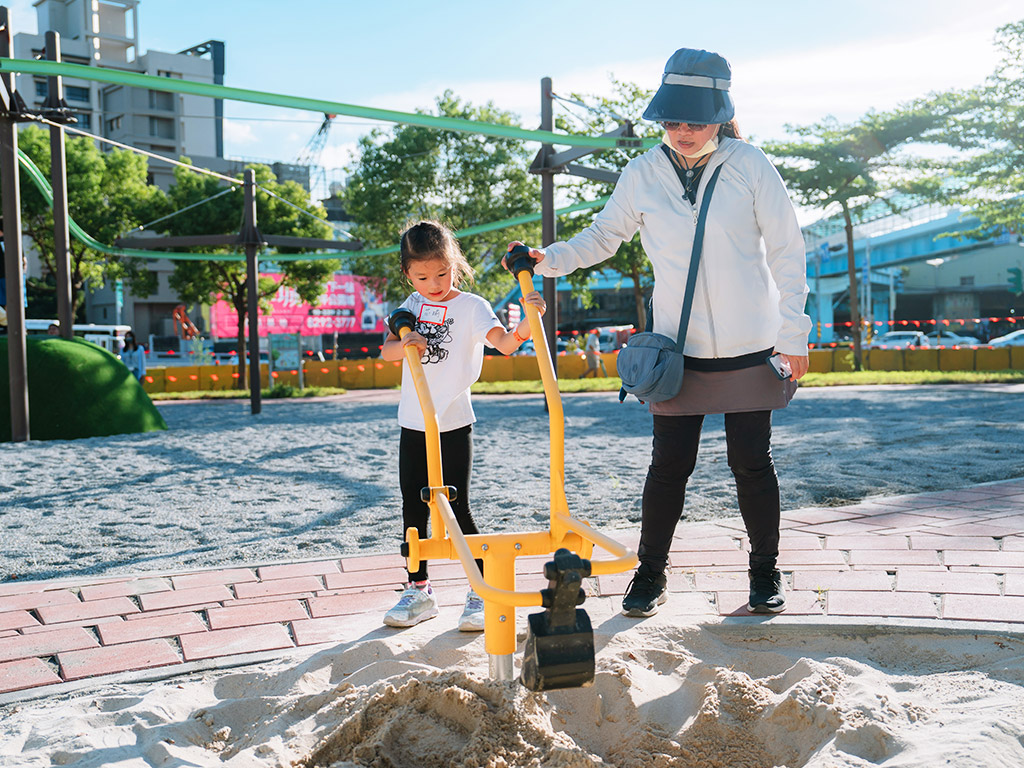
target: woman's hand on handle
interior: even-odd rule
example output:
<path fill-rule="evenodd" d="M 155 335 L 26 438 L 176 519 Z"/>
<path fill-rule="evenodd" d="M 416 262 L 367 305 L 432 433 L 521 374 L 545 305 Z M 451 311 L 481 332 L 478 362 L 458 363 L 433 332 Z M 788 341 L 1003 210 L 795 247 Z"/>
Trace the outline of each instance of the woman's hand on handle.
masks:
<path fill-rule="evenodd" d="M 799 356 L 780 353 L 781 357 L 788 363 L 792 372 L 791 377 L 794 380 L 799 380 L 808 372 L 809 366 L 809 358 L 807 355 Z"/>
<path fill-rule="evenodd" d="M 511 241 L 507 247 L 507 253 L 502 259 L 502 265 L 506 270 L 511 271 L 510 266 L 507 261 L 509 252 L 516 246 L 524 246 L 525 244 L 519 241 Z M 535 263 L 539 263 L 544 260 L 544 253 L 536 249 L 530 248 L 530 252 L 529 254 Z"/>
<path fill-rule="evenodd" d="M 537 308 L 539 315 L 542 316 L 546 313 L 546 304 L 541 293 L 537 291 L 532 292 L 527 294 L 519 300 L 524 304 L 529 304 Z"/>

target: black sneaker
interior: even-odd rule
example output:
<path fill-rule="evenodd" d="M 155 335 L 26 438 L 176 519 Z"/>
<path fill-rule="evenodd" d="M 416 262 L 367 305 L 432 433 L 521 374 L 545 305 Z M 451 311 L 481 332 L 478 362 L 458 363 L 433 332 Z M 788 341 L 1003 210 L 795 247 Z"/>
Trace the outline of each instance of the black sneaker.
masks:
<path fill-rule="evenodd" d="M 781 572 L 772 566 L 748 570 L 750 588 L 748 610 L 753 613 L 777 613 L 785 610 L 786 600 Z"/>
<path fill-rule="evenodd" d="M 624 615 L 631 617 L 649 617 L 656 613 L 659 605 L 663 604 L 667 598 L 667 578 L 664 573 L 656 574 L 641 568 L 635 574 L 628 587 L 622 603 L 622 611 Z"/>

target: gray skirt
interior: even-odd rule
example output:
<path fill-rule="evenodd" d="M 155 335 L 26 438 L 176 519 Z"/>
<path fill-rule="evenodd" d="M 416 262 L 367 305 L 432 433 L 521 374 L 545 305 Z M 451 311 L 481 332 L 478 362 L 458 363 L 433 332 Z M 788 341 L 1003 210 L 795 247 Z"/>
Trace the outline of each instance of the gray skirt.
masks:
<path fill-rule="evenodd" d="M 780 381 L 766 364 L 731 371 L 704 371 L 686 370 L 679 394 L 669 400 L 649 404 L 651 414 L 671 416 L 716 414 L 771 410 L 785 408 L 792 398 L 798 386 L 797 382 L 791 379 Z"/>

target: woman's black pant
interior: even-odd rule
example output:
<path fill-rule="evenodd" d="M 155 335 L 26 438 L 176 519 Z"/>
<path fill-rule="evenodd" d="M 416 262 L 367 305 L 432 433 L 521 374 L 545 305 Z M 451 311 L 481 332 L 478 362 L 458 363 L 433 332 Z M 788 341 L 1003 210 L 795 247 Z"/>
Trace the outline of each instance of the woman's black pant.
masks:
<path fill-rule="evenodd" d="M 704 416 L 664 416 L 654 415 L 653 451 L 642 499 L 642 526 L 638 557 L 646 570 L 661 574 L 666 568 L 675 527 L 682 516 L 686 484 L 695 467 Z M 780 513 L 779 485 L 771 453 L 771 410 L 725 414 L 728 464 L 736 482 L 738 504 L 751 545 L 750 566 L 757 567 L 775 563 L 778 556 Z"/>
<path fill-rule="evenodd" d="M 402 428 L 399 449 L 399 478 L 403 504 L 403 517 L 402 540 L 408 527 L 416 527 L 421 539 L 428 537 L 429 506 L 421 499 L 421 490 L 429 485 L 427 471 L 426 437 L 424 432 Z M 477 534 L 478 530 L 470 513 L 469 500 L 469 490 L 472 461 L 472 425 L 440 433 L 443 479 L 445 484 L 456 487 L 456 497 L 451 506 L 463 534 Z M 422 560 L 418 572 L 409 572 L 409 581 L 421 581 L 427 579 L 427 564 Z M 477 560 L 477 565 L 483 570 L 482 561 Z"/>

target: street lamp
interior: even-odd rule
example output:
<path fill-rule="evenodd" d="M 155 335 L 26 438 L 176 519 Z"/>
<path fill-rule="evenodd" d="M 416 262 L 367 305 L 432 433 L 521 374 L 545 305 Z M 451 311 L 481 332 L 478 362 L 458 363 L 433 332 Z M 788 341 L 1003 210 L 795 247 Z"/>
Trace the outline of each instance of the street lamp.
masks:
<path fill-rule="evenodd" d="M 939 267 L 947 260 L 940 257 L 926 260 L 927 264 L 935 268 L 935 298 L 933 302 L 933 312 L 935 319 L 936 347 L 940 346 L 940 334 L 938 305 L 939 295 L 938 272 Z"/>

